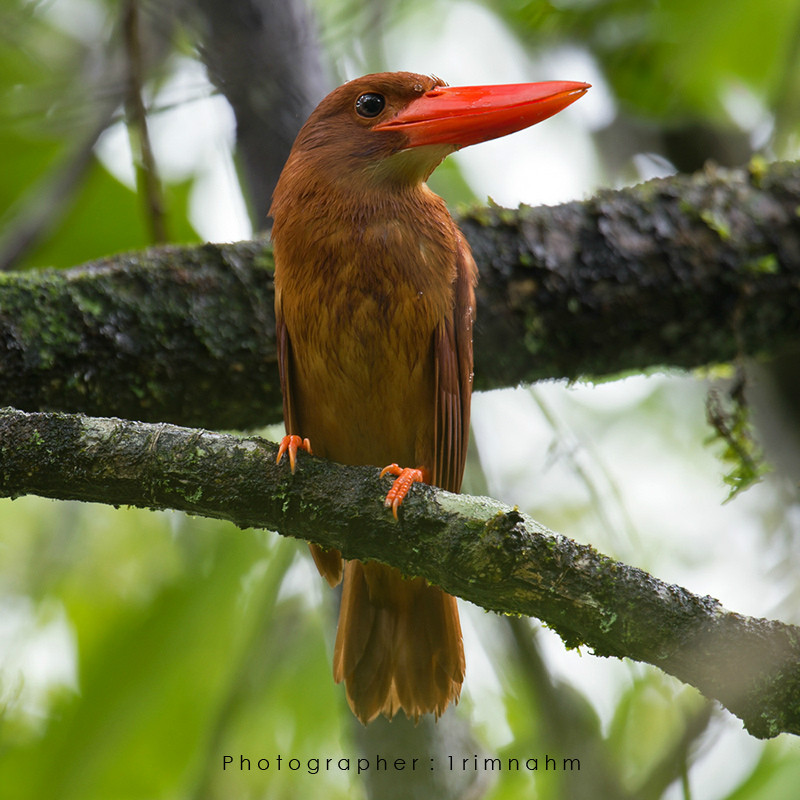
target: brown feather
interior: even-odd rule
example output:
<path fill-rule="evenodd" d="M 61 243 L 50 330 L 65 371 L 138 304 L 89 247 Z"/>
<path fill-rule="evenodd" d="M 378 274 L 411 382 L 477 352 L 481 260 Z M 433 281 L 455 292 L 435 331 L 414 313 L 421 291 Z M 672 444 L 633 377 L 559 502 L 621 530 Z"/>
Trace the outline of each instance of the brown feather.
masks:
<path fill-rule="evenodd" d="M 439 147 L 405 157 L 396 134 L 375 134 L 351 113 L 355 98 L 365 91 L 379 90 L 398 108 L 437 83 L 435 79 L 401 73 L 369 76 L 339 88 L 323 102 L 300 133 L 275 192 L 272 209 L 279 358 L 287 432 L 308 437 L 316 454 L 352 464 L 423 466 L 432 474 L 434 483 L 455 492 L 460 488 L 468 437 L 472 366 L 471 335 L 476 269 L 468 247 L 442 202 L 422 182 L 449 150 Z M 465 668 L 456 600 L 420 578 L 405 580 L 397 570 L 379 563 L 345 562 L 343 592 L 334 656 L 334 678 L 345 683 L 348 701 L 357 717 L 366 724 L 381 712 L 390 718 L 400 709 L 415 719 L 424 713 L 441 714 L 460 694 Z M 332 585 L 342 577 L 340 553 L 311 547 L 320 572 Z"/>

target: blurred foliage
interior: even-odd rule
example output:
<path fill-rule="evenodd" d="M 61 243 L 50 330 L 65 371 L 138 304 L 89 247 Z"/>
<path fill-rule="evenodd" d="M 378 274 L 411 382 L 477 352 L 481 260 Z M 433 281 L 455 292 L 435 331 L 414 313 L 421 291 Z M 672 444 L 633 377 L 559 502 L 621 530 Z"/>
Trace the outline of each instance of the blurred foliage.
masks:
<path fill-rule="evenodd" d="M 567 0 L 563 2 L 487 0 L 487 5 L 503 17 L 515 35 L 538 47 L 566 44 L 587 48 L 599 62 L 617 100 L 637 113 L 659 118 L 670 125 L 686 117 L 725 118 L 723 94 L 738 81 L 769 106 L 777 104 L 788 71 L 798 71 L 795 49 L 800 29 L 800 9 L 794 0 L 732 0 Z"/>
<path fill-rule="evenodd" d="M 11 242 L 22 236 L 22 252 L 9 263 L 16 269 L 32 266 L 66 267 L 127 249 L 141 248 L 150 244 L 145 204 L 132 187 L 124 186 L 91 153 L 103 130 L 122 123 L 125 80 L 120 64 L 122 54 L 108 43 L 118 41 L 114 17 L 116 4 L 70 2 L 42 3 L 5 0 L 0 9 L 0 151 L 3 155 L 3 179 L 0 183 L 0 263 L 6 263 L 5 251 Z M 200 241 L 188 217 L 188 201 L 193 181 L 189 179 L 164 186 L 172 240 L 181 242 Z M 70 5 L 91 24 L 86 31 L 80 31 L 80 19 L 64 27 Z M 95 27 L 98 38 L 87 43 L 84 36 Z M 51 6 L 59 8 L 59 14 L 48 14 Z"/>
<path fill-rule="evenodd" d="M 315 769 L 310 759 L 353 757 L 346 706 L 330 675 L 331 601 L 294 545 L 272 535 L 179 516 L 27 499 L 0 502 L 0 796 L 121 800 L 128 798 L 360 797 L 364 787 L 352 771 Z M 652 152 L 681 168 L 742 148 L 797 156 L 800 113 L 800 5 L 792 0 L 484 0 L 487 7 L 536 64 L 568 54 L 593 62 L 613 109 L 594 137 L 600 165 L 612 184 L 631 178 L 636 155 Z M 67 266 L 148 243 L 147 205 L 94 154 L 101 132 L 125 120 L 117 2 L 97 0 L 2 0 L 0 10 L 0 253 L 14 267 Z M 493 776 L 486 798 L 572 798 L 581 777 L 595 786 L 593 797 L 661 797 L 669 786 L 687 786 L 723 727 L 696 694 L 655 671 L 621 666 L 621 685 L 583 689 L 552 676 L 543 642 L 550 635 L 521 624 L 484 642 L 491 667 L 471 673 L 459 713 L 474 715 L 488 753 L 506 758 L 543 757 L 551 749 L 582 759 L 582 776 L 504 772 Z M 318 19 L 334 70 L 383 68 L 387 45 L 404 22 L 422 16 L 435 31 L 459 5 L 449 1 L 316 0 Z M 800 751 L 785 738 L 760 746 L 750 765 L 736 765 L 741 779 L 726 800 L 782 800 L 795 794 L 800 774 Z M 197 56 L 193 42 L 154 0 L 141 0 L 142 13 L 163 33 L 145 89 L 151 109 L 160 110 L 159 90 L 187 56 Z M 606 476 L 600 493 L 591 484 L 599 463 L 575 468 L 590 500 L 539 495 L 540 509 L 555 519 L 598 525 L 591 508 L 625 494 Z M 673 446 L 668 429 L 686 412 L 682 403 L 651 390 L 625 417 L 642 438 L 659 430 L 658 447 Z M 165 183 L 167 223 L 175 241 L 200 239 L 190 212 L 201 166 Z M 431 182 L 451 203 L 471 201 L 474 193 L 455 164 L 448 160 Z M 624 541 L 644 564 L 655 559 L 632 533 Z M 572 451 L 580 448 L 548 412 L 547 424 Z M 481 478 L 478 465 L 466 481 L 502 495 L 505 489 Z M 613 427 L 608 414 L 593 413 L 597 431 Z M 679 457 L 692 476 L 699 470 L 681 450 Z M 300 761 L 278 768 L 277 754 Z M 600 529 L 616 527 L 600 514 Z"/>
<path fill-rule="evenodd" d="M 0 595 L 5 606 L 25 592 L 49 619 L 34 613 L 2 652 L 2 725 L 0 729 L 0 782 L 4 796 L 18 798 L 122 798 L 183 797 L 191 789 L 199 796 L 239 797 L 249 786 L 268 787 L 269 797 L 290 797 L 317 784 L 311 775 L 238 770 L 240 754 L 257 759 L 281 752 L 309 756 L 338 749 L 338 699 L 328 671 L 324 630 L 318 613 L 299 590 L 284 582 L 300 546 L 264 532 L 233 532 L 228 525 L 169 514 L 55 503 L 30 498 L 2 505 L 4 558 Z M 44 654 L 37 652 L 36 638 L 53 616 L 53 606 L 61 610 L 68 645 Z M 75 655 L 77 679 L 35 686 L 42 658 L 68 668 Z M 347 781 L 331 782 L 331 796 L 346 796 Z M 237 769 L 221 771 L 223 754 L 234 755 Z M 14 662 L 29 662 L 27 675 L 10 668 Z"/>

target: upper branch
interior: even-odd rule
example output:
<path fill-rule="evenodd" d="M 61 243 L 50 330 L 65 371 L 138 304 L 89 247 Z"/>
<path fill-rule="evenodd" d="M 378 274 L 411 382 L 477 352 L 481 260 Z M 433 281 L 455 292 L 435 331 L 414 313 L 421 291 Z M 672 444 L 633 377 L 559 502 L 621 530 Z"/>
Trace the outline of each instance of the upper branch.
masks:
<path fill-rule="evenodd" d="M 800 164 L 777 163 L 759 172 L 710 170 L 691 176 L 677 176 L 555 207 L 474 210 L 460 219 L 481 271 L 475 339 L 475 388 L 487 389 L 547 378 L 598 376 L 662 366 L 690 368 L 747 354 L 774 353 L 800 335 Z M 281 420 L 281 403 L 274 346 L 271 248 L 265 240 L 225 245 L 158 249 L 110 258 L 71 270 L 7 275 L 0 282 L 0 399 L 25 410 L 56 409 L 222 428 L 246 428 Z"/>
<path fill-rule="evenodd" d="M 421 575 L 451 593 L 492 610 L 536 616 L 558 632 L 568 646 L 587 645 L 599 656 L 624 656 L 653 664 L 715 698 L 742 719 L 753 736 L 768 737 L 783 731 L 800 733 L 800 628 L 775 621 L 745 617 L 726 610 L 711 597 L 699 597 L 546 530 L 525 515 L 489 499 L 454 495 L 429 486 L 414 486 L 397 521 L 382 506 L 387 487 L 372 467 L 346 467 L 303 455 L 293 476 L 286 464 L 275 465 L 276 446 L 270 442 L 182 428 L 62 414 L 31 414 L 5 409 L 0 414 L 0 497 L 32 493 L 49 497 L 173 509 L 233 521 L 236 525 L 264 527 L 341 550 L 346 558 L 382 560 L 409 575 Z"/>

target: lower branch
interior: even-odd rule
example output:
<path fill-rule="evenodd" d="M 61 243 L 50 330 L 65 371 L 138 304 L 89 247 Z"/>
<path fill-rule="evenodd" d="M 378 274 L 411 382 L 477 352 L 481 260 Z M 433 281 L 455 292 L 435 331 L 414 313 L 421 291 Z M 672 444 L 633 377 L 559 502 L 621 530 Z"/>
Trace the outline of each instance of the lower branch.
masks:
<path fill-rule="evenodd" d="M 716 699 L 742 720 L 751 734 L 765 739 L 781 732 L 800 733 L 800 628 L 777 621 L 750 618 L 726 610 L 712 597 L 699 597 L 549 531 L 519 512 L 489 499 L 451 494 L 433 487 L 414 486 L 397 521 L 382 507 L 389 480 L 380 481 L 377 468 L 340 466 L 302 453 L 294 476 L 286 464 L 275 465 L 277 447 L 271 442 L 161 424 L 148 424 L 68 414 L 27 413 L 5 408 L 0 413 L 0 497 L 28 495 L 177 510 L 230 521 L 241 527 L 255 526 L 341 550 L 346 558 L 377 559 L 401 569 L 406 575 L 421 575 L 451 593 L 497 612 L 535 616 L 559 633 L 567 647 L 587 646 L 598 656 L 628 657 L 654 665 Z"/>

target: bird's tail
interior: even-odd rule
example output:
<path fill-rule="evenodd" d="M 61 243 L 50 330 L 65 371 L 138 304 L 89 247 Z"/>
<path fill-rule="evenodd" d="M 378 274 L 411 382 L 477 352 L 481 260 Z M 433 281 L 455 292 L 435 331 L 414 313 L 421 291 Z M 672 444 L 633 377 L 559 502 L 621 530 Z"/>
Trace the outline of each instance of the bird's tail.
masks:
<path fill-rule="evenodd" d="M 366 725 L 380 713 L 391 719 L 400 710 L 416 720 L 424 713 L 442 714 L 451 701 L 458 702 L 465 673 L 465 664 L 456 599 L 421 578 L 405 580 L 395 568 L 372 562 L 347 561 L 345 565 L 343 592 L 335 648 L 333 670 L 336 682 L 344 681 L 349 704 L 360 721 Z"/>

